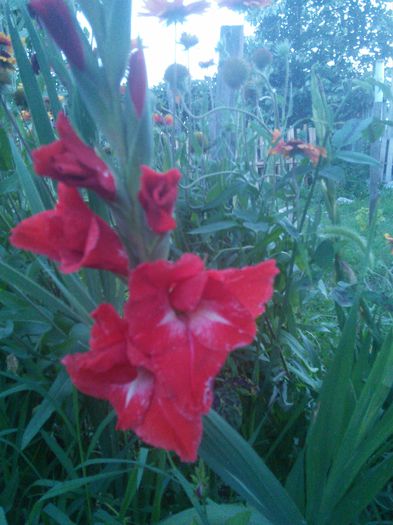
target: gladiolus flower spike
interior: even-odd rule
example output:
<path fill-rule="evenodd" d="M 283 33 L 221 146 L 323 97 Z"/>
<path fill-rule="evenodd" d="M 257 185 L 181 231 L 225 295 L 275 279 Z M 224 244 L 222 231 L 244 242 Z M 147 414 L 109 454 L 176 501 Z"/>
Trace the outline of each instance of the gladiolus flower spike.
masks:
<path fill-rule="evenodd" d="M 186 254 L 174 263 L 162 260 L 141 264 L 130 275 L 130 297 L 125 306 L 124 319 L 120 318 L 111 305 L 101 305 L 93 314 L 95 321 L 91 334 L 90 349 L 87 353 L 67 355 L 63 360 L 71 379 L 78 389 L 89 395 L 109 400 L 118 415 L 117 429 L 131 429 L 143 440 L 153 446 L 175 451 L 183 461 L 195 461 L 202 434 L 202 416 L 208 412 L 212 403 L 214 378 L 219 372 L 229 352 L 252 342 L 256 332 L 255 320 L 263 311 L 273 292 L 273 280 L 278 271 L 273 260 L 240 269 L 206 270 L 202 260 L 193 254 Z"/>

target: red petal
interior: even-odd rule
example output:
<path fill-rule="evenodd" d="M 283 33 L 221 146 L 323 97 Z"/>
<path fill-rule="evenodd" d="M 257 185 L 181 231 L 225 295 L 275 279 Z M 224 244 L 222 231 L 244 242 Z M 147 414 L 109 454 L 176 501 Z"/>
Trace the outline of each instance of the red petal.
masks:
<path fill-rule="evenodd" d="M 83 143 L 74 130 L 64 113 L 59 113 L 56 124 L 61 139 L 37 149 L 32 152 L 35 171 L 42 176 L 48 176 L 54 179 L 58 180 L 71 187 L 82 187 L 89 188 L 95 191 L 105 199 L 111 200 L 115 198 L 116 194 L 115 180 L 108 167 L 96 154 L 94 149 Z"/>
<path fill-rule="evenodd" d="M 143 420 L 145 414 L 148 409 L 153 392 L 154 378 L 150 372 L 139 369 L 131 365 L 127 357 L 126 345 L 127 323 L 119 317 L 112 305 L 102 304 L 92 314 L 95 320 L 92 330 L 90 342 L 90 350 L 85 353 L 79 353 L 65 356 L 62 362 L 66 367 L 72 381 L 79 390 L 88 395 L 107 400 L 112 404 L 118 416 L 118 428 L 132 428 Z"/>
<path fill-rule="evenodd" d="M 153 296 L 158 294 L 160 289 L 167 297 L 170 288 L 175 286 L 178 282 L 184 281 L 196 275 L 204 270 L 204 263 L 198 256 L 186 253 L 175 263 L 167 261 L 161 260 L 150 263 L 145 263 L 140 265 L 131 273 L 129 285 L 131 292 L 129 304 L 133 304 L 139 301 L 146 301 L 148 296 Z"/>
<path fill-rule="evenodd" d="M 203 297 L 198 308 L 193 312 L 189 314 L 189 328 L 197 340 L 204 346 L 212 350 L 228 352 L 245 345 L 251 343 L 255 336 L 256 328 L 253 318 L 248 310 L 230 293 L 229 294 L 224 285 L 210 278 L 205 288 Z"/>
<path fill-rule="evenodd" d="M 61 245 L 60 240 L 63 235 L 62 221 L 57 215 L 55 211 L 50 210 L 43 212 L 37 214 L 24 220 L 13 229 L 9 240 L 12 245 L 18 248 L 44 255 L 56 261 L 60 260 L 60 251 Z"/>
<path fill-rule="evenodd" d="M 54 210 L 40 213 L 24 221 L 14 229 L 10 240 L 15 246 L 45 255 L 60 262 L 60 268 L 63 272 L 67 273 L 79 270 L 82 266 L 112 271 L 124 275 L 128 275 L 128 259 L 121 242 L 116 234 L 105 221 L 93 213 L 84 202 L 76 189 L 67 186 L 60 182 L 58 186 L 59 202 Z"/>
<path fill-rule="evenodd" d="M 245 308 L 247 308 L 254 318 L 264 312 L 265 308 L 265 303 L 271 299 L 273 292 L 273 287 L 274 277 L 279 273 L 274 260 L 268 260 L 259 264 L 238 269 L 230 269 L 219 271 L 211 270 L 208 272 L 211 277 L 224 283 L 225 289 L 235 296 Z"/>
<path fill-rule="evenodd" d="M 115 409 L 118 417 L 116 428 L 123 430 L 131 429 L 138 434 L 139 425 L 143 425 L 146 418 L 150 412 L 155 383 L 154 376 L 146 370 L 138 368 L 137 377 L 127 384 L 123 385 L 112 390 L 109 400 Z"/>
<path fill-rule="evenodd" d="M 116 344 L 124 342 L 127 336 L 128 326 L 127 322 L 121 318 L 113 306 L 105 303 L 101 305 L 94 311 L 91 314 L 95 322 L 91 330 L 90 343 L 92 349 L 96 351 L 100 351 Z"/>
<path fill-rule="evenodd" d="M 174 309 L 180 312 L 189 312 L 195 309 L 200 301 L 208 278 L 207 272 L 201 272 L 196 275 L 186 280 L 184 280 L 175 285 L 174 289 L 170 294 L 170 303 Z"/>
<path fill-rule="evenodd" d="M 145 212 L 148 225 L 155 233 L 164 233 L 176 227 L 176 223 L 172 215 L 174 208 L 177 195 L 177 188 L 178 182 L 181 176 L 177 169 L 172 169 L 165 173 L 160 173 L 156 172 L 147 166 L 141 165 L 141 187 L 138 196 L 140 202 Z"/>
<path fill-rule="evenodd" d="M 146 442 L 154 446 L 175 451 L 179 456 L 182 461 L 189 462 L 197 461 L 197 453 L 200 443 L 203 429 L 201 416 L 193 416 L 189 417 L 180 412 L 175 405 L 170 399 L 153 397 L 148 412 L 147 412 L 142 424 L 134 429 L 137 435 Z"/>

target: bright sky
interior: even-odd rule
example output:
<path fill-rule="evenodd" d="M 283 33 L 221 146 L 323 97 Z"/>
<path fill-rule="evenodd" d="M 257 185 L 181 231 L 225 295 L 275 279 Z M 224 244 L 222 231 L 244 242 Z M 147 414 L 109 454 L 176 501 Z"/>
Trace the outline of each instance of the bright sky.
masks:
<path fill-rule="evenodd" d="M 191 15 L 184 24 L 177 24 L 177 34 L 175 39 L 175 33 L 174 24 L 168 27 L 156 17 L 147 17 L 138 15 L 143 11 L 143 0 L 133 0 L 132 37 L 141 36 L 145 49 L 145 57 L 148 69 L 149 85 L 153 86 L 161 82 L 166 68 L 175 61 L 188 67 L 188 57 L 182 45 L 177 45 L 175 55 L 175 40 L 179 41 L 182 31 L 198 36 L 199 43 L 189 51 L 190 55 L 190 71 L 192 78 L 202 78 L 206 75 L 212 76 L 217 68 L 213 67 L 203 71 L 198 65 L 198 61 L 209 61 L 212 57 L 217 65 L 217 55 L 215 51 L 220 35 L 220 26 L 225 25 L 244 25 L 246 35 L 252 34 L 253 29 L 249 24 L 245 23 L 243 15 L 236 13 L 225 8 L 219 8 L 215 5 L 201 15 Z"/>

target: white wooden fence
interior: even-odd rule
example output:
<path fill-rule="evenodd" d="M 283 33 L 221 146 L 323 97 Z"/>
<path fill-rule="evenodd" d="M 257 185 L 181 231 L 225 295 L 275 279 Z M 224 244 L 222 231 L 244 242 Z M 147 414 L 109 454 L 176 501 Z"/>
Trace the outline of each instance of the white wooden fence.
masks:
<path fill-rule="evenodd" d="M 379 146 L 377 156 L 380 163 L 379 174 L 379 181 L 384 184 L 393 184 L 393 127 L 387 125 L 383 134 L 379 141 Z M 300 139 L 307 143 L 316 144 L 316 131 L 314 127 L 305 125 L 301 128 L 288 128 L 285 141 L 296 139 Z M 265 142 L 261 137 L 256 149 L 256 164 L 258 171 L 262 172 L 265 167 L 265 160 L 267 157 L 270 144 Z M 296 165 L 296 158 L 287 158 L 283 159 L 276 155 L 273 172 L 279 176 L 284 168 L 284 172 L 292 168 Z M 383 110 L 383 120 L 387 120 L 393 123 L 393 103 L 390 108 L 385 102 Z"/>

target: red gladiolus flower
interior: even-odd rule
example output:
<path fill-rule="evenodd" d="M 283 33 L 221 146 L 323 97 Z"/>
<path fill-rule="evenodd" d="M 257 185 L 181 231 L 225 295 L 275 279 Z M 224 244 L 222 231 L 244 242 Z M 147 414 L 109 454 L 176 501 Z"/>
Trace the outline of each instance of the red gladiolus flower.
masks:
<path fill-rule="evenodd" d="M 60 270 L 65 273 L 78 271 L 82 267 L 86 267 L 107 270 L 126 276 L 128 272 L 128 259 L 120 240 L 116 234 L 105 221 L 91 211 L 81 198 L 77 190 L 59 182 L 58 189 L 59 200 L 54 210 L 44 211 L 24 220 L 12 230 L 10 241 L 15 247 L 41 254 L 60 263 Z"/>
<path fill-rule="evenodd" d="M 141 14 L 145 16 L 157 16 L 161 21 L 165 21 L 168 25 L 179 22 L 180 23 L 184 22 L 187 16 L 194 14 L 201 14 L 209 7 L 209 3 L 205 0 L 198 0 L 184 5 L 184 0 L 145 0 L 145 6 L 146 12 Z"/>
<path fill-rule="evenodd" d="M 91 335 L 89 352 L 68 355 L 62 360 L 72 381 L 79 390 L 88 395 L 110 401 L 118 416 L 117 429 L 131 429 L 144 441 L 154 446 L 175 451 L 183 461 L 195 461 L 202 433 L 201 415 L 188 414 L 179 410 L 176 404 L 166 393 L 160 378 L 142 367 L 134 366 L 131 359 L 127 356 L 127 337 L 128 323 L 120 318 L 112 306 L 108 304 L 102 304 L 91 314 L 95 320 Z"/>
<path fill-rule="evenodd" d="M 209 411 L 212 401 L 212 382 L 222 366 L 229 352 L 252 341 L 255 335 L 255 318 L 263 312 L 265 303 L 271 298 L 273 280 L 278 271 L 273 260 L 240 269 L 216 270 L 205 270 L 202 260 L 195 255 L 187 254 L 174 264 L 163 260 L 139 265 L 130 276 L 130 299 L 126 305 L 124 319 L 120 318 L 111 305 L 103 304 L 92 314 L 95 320 L 91 335 L 90 349 L 87 353 L 68 355 L 62 361 L 76 387 L 86 394 L 110 401 L 118 416 L 117 429 L 131 429 L 143 440 L 151 445 L 175 451 L 183 461 L 195 461 L 202 434 L 202 415 Z"/>
<path fill-rule="evenodd" d="M 164 173 L 160 173 L 156 172 L 147 166 L 141 166 L 141 188 L 138 194 L 139 200 L 146 214 L 147 221 L 150 228 L 156 233 L 163 233 L 176 228 L 176 222 L 172 216 L 177 195 L 177 186 L 182 174 L 176 169 L 172 169 Z"/>
<path fill-rule="evenodd" d="M 60 139 L 48 145 L 43 146 L 33 151 L 32 154 L 35 170 L 38 175 L 51 177 L 73 187 L 82 187 L 91 189 L 100 195 L 105 199 L 114 200 L 116 193 L 115 180 L 108 167 L 96 154 L 94 149 L 84 144 L 76 134 L 64 113 L 59 113 L 56 125 Z"/>
<path fill-rule="evenodd" d="M 128 356 L 133 363 L 150 371 L 165 385 L 165 391 L 185 413 L 194 415 L 207 413 L 212 403 L 212 382 L 224 363 L 229 352 L 252 342 L 256 332 L 255 320 L 265 309 L 265 303 L 272 297 L 274 276 L 278 273 L 274 259 L 241 269 L 215 270 L 205 270 L 203 261 L 197 255 L 185 254 L 175 263 L 162 260 L 138 266 L 130 275 L 130 297 L 125 307 L 125 318 L 128 322 L 129 336 Z"/>
<path fill-rule="evenodd" d="M 85 61 L 82 44 L 72 16 L 64 0 L 30 0 L 29 5 L 29 9 L 32 14 L 38 16 L 43 23 L 55 42 L 64 53 L 71 64 L 80 70 L 83 70 L 85 66 Z"/>
<path fill-rule="evenodd" d="M 143 49 L 139 44 L 138 47 L 132 51 L 129 63 L 129 70 L 128 85 L 132 101 L 137 115 L 139 119 L 142 114 L 145 102 L 147 87 L 147 74 L 144 56 Z"/>

